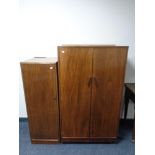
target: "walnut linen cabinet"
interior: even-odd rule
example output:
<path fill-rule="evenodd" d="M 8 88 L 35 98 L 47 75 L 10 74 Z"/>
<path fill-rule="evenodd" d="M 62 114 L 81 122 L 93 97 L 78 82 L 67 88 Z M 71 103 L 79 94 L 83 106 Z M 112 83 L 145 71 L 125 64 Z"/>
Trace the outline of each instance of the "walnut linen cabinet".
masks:
<path fill-rule="evenodd" d="M 57 72 L 57 66 L 56 61 L 55 59 L 47 58 L 34 58 L 29 60 L 21 62 L 21 67 L 25 97 L 27 110 L 29 126 L 30 134 L 32 143 L 58 143 L 59 141 L 59 109 L 58 105 Z"/>
<path fill-rule="evenodd" d="M 117 140 L 119 126 L 120 114 L 122 92 L 123 88 L 125 71 L 127 56 L 128 46 L 95 46 L 65 45 L 63 46 L 58 46 L 58 64 L 59 86 L 60 112 L 61 138 L 61 142 L 112 142 Z"/>

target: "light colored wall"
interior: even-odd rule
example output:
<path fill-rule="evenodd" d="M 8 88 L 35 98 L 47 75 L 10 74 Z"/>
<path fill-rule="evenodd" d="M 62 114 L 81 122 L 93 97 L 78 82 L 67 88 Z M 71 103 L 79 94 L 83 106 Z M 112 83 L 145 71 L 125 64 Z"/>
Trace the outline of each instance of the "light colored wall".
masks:
<path fill-rule="evenodd" d="M 125 82 L 135 82 L 135 60 L 134 27 L 135 23 L 134 22 L 134 0 L 80 0 L 76 1 L 70 0 L 19 0 L 20 4 L 20 10 L 19 15 L 20 21 L 19 30 L 20 34 L 19 51 L 19 62 L 26 59 L 36 56 L 57 57 L 57 46 L 63 44 L 108 44 L 127 45 L 129 46 L 128 59 Z M 20 73 L 19 98 L 19 117 L 27 117 L 25 107 L 25 103 L 22 82 Z M 130 114 L 129 112 L 129 117 L 131 117 Z"/>

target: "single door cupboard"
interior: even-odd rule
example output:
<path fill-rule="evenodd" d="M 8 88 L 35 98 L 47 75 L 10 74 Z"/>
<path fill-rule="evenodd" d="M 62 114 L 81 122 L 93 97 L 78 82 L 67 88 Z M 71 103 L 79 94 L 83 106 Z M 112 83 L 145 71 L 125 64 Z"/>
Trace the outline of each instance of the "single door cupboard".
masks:
<path fill-rule="evenodd" d="M 57 67 L 56 60 L 51 58 L 35 58 L 21 62 L 21 67 L 25 96 L 27 112 L 28 116 L 29 128 L 31 140 L 32 143 L 58 143 L 59 141 L 59 113 L 58 98 L 57 71 Z"/>

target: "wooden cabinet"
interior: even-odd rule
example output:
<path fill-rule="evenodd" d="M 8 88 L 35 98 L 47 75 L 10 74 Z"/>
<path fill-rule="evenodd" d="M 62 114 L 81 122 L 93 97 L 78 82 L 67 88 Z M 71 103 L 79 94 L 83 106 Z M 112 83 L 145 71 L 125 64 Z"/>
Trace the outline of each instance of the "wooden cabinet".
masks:
<path fill-rule="evenodd" d="M 60 104 L 60 108 L 61 138 L 62 142 L 100 142 L 115 141 L 117 138 L 119 125 L 122 91 L 123 87 L 125 70 L 127 55 L 128 47 L 124 46 L 64 46 L 58 46 L 58 60 L 59 86 Z"/>
<path fill-rule="evenodd" d="M 57 78 L 57 69 L 56 60 L 55 60 L 48 58 L 35 58 L 22 62 L 21 63 L 21 67 L 25 97 L 27 110 L 29 125 L 31 140 L 32 143 L 55 143 L 59 142 L 59 118 L 58 99 Z"/>
<path fill-rule="evenodd" d="M 61 136 L 61 142 L 111 142 L 116 140 L 118 135 L 121 101 L 124 79 L 128 47 L 126 46 L 73 46 L 67 45 L 58 47 L 58 78 L 57 75 L 57 61 L 49 58 L 36 58 L 21 62 L 21 66 L 24 90 L 28 117 L 31 140 L 32 143 L 58 143 Z M 58 91 L 58 82 L 59 84 L 59 94 Z M 59 95 L 59 105 L 58 102 L 58 93 Z"/>

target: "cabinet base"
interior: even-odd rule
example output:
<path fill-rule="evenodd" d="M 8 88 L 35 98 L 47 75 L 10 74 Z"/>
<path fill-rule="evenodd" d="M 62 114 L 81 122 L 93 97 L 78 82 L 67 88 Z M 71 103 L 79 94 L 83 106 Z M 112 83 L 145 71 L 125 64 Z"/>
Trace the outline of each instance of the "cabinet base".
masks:
<path fill-rule="evenodd" d="M 85 137 L 63 137 L 62 139 L 61 137 L 61 142 L 64 143 L 81 143 L 79 142 L 88 143 L 89 142 L 89 138 Z"/>
<path fill-rule="evenodd" d="M 117 142 L 117 137 L 93 137 L 95 138 L 90 138 L 90 142 L 91 142 L 94 143 L 92 142 L 101 143 L 113 143 Z"/>
<path fill-rule="evenodd" d="M 99 137 L 95 138 L 97 137 L 93 138 L 89 138 L 75 137 L 63 137 L 62 139 L 61 137 L 61 142 L 64 143 L 113 143 L 117 142 L 117 137 L 110 137 L 104 138 L 106 137 L 102 138 L 102 137 L 97 138 Z"/>
<path fill-rule="evenodd" d="M 34 144 L 56 144 L 60 143 L 58 139 L 31 139 L 31 143 Z"/>

